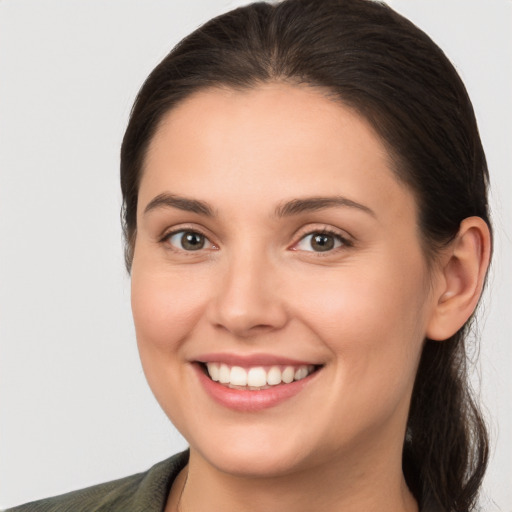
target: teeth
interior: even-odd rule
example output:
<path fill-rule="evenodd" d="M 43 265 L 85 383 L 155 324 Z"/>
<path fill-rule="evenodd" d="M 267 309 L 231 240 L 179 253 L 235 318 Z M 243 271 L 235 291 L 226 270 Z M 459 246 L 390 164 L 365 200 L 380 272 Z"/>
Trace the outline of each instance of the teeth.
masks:
<path fill-rule="evenodd" d="M 225 364 L 221 364 L 219 370 L 219 382 L 225 384 L 226 384 L 230 382 L 230 371 L 229 367 Z"/>
<path fill-rule="evenodd" d="M 217 381 L 219 381 L 220 375 L 220 370 L 219 365 L 210 363 L 209 362 L 207 366 L 209 374 L 212 380 Z"/>
<path fill-rule="evenodd" d="M 304 378 L 308 375 L 308 371 L 307 368 L 303 367 L 301 367 L 295 371 L 294 380 L 300 380 Z"/>
<path fill-rule="evenodd" d="M 276 366 L 265 368 L 261 366 L 246 369 L 239 366 L 232 366 L 222 363 L 209 362 L 206 365 L 208 373 L 211 379 L 227 385 L 231 387 L 239 387 L 257 390 L 284 383 L 286 384 L 303 379 L 309 375 L 314 369 L 313 365 L 295 367 L 291 366 L 280 367 Z"/>
<path fill-rule="evenodd" d="M 252 387 L 264 387 L 267 383 L 267 378 L 265 370 L 261 367 L 255 367 L 250 369 L 247 375 L 247 384 Z"/>
<path fill-rule="evenodd" d="M 281 370 L 277 367 L 273 367 L 268 371 L 267 376 L 267 384 L 271 386 L 273 385 L 277 385 L 281 383 L 281 376 L 282 378 Z"/>
<path fill-rule="evenodd" d="M 235 366 L 234 365 L 231 369 L 230 376 L 230 384 L 238 386 L 246 386 L 247 384 L 247 374 L 246 370 L 241 367 Z"/>
<path fill-rule="evenodd" d="M 293 382 L 294 378 L 295 371 L 293 367 L 287 366 L 282 373 L 282 381 L 285 383 L 289 383 Z"/>

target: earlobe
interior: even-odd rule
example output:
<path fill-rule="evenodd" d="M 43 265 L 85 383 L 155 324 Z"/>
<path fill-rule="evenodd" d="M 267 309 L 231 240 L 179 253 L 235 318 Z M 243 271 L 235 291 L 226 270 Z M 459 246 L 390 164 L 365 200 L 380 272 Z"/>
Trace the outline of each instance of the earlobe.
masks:
<path fill-rule="evenodd" d="M 426 333 L 427 338 L 440 341 L 448 339 L 462 327 L 475 310 L 482 291 L 489 263 L 491 250 L 491 237 L 489 228 L 486 222 L 479 217 L 471 217 L 465 219 L 461 224 L 457 236 L 448 249 L 434 297 L 434 309 L 430 317 Z"/>

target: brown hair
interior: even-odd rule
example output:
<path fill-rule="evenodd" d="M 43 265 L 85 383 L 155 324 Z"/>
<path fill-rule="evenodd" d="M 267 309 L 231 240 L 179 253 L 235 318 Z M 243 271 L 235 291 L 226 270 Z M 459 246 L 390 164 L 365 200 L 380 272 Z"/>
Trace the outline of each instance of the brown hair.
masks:
<path fill-rule="evenodd" d="M 472 106 L 462 81 L 445 55 L 424 32 L 382 3 L 369 0 L 286 0 L 274 5 L 262 2 L 234 10 L 211 20 L 180 42 L 150 74 L 137 96 L 121 148 L 121 185 L 123 196 L 123 225 L 126 242 L 126 265 L 130 270 L 136 233 L 137 195 L 147 148 L 164 115 L 178 103 L 195 92 L 210 87 L 251 88 L 268 81 L 281 81 L 319 86 L 366 118 L 387 145 L 397 177 L 408 185 L 415 194 L 419 208 L 419 221 L 425 253 L 431 262 L 440 247 L 452 240 L 464 218 L 478 215 L 490 225 L 487 200 L 488 172 Z M 468 324 L 442 344 L 426 339 L 418 370 L 410 408 L 403 454 L 404 475 L 422 510 L 469 511 L 476 509 L 476 500 L 488 459 L 488 439 L 482 416 L 471 394 L 466 367 Z"/>

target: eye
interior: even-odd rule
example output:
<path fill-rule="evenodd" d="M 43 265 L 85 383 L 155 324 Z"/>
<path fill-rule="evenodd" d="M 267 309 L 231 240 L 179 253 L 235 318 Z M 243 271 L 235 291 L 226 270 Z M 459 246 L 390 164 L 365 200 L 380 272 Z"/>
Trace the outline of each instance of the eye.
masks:
<path fill-rule="evenodd" d="M 169 244 L 178 249 L 186 251 L 197 251 L 203 249 L 208 246 L 212 248 L 215 246 L 203 235 L 195 231 L 182 230 L 170 234 L 165 237 L 165 239 Z"/>
<path fill-rule="evenodd" d="M 314 232 L 305 236 L 295 245 L 294 249 L 298 250 L 314 252 L 327 252 L 345 245 L 349 245 L 348 241 L 336 233 L 324 232 Z"/>

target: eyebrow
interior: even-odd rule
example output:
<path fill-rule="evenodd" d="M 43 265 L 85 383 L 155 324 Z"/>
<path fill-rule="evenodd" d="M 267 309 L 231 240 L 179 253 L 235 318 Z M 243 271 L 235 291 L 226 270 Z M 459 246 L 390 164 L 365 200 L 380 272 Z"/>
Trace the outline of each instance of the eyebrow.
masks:
<path fill-rule="evenodd" d="M 342 196 L 330 196 L 326 197 L 317 197 L 299 198 L 288 201 L 278 206 L 275 211 L 275 217 L 287 217 L 313 211 L 336 207 L 347 207 L 357 209 L 376 217 L 375 212 L 366 206 L 349 199 Z M 168 193 L 161 193 L 149 202 L 144 211 L 144 214 L 156 209 L 163 208 L 174 208 L 210 217 L 215 217 L 214 209 L 206 202 L 177 195 Z"/>
<path fill-rule="evenodd" d="M 335 207 L 347 207 L 357 209 L 376 217 L 375 212 L 368 207 L 342 196 L 329 196 L 327 197 L 313 197 L 291 200 L 277 207 L 275 213 L 277 217 L 284 217 L 296 215 L 302 213 L 325 209 Z"/>
<path fill-rule="evenodd" d="M 178 209 L 189 212 L 195 213 L 209 217 L 213 217 L 214 215 L 213 208 L 205 202 L 168 193 L 161 193 L 149 202 L 144 211 L 145 214 L 153 210 L 165 207 L 169 208 L 169 207 Z"/>

